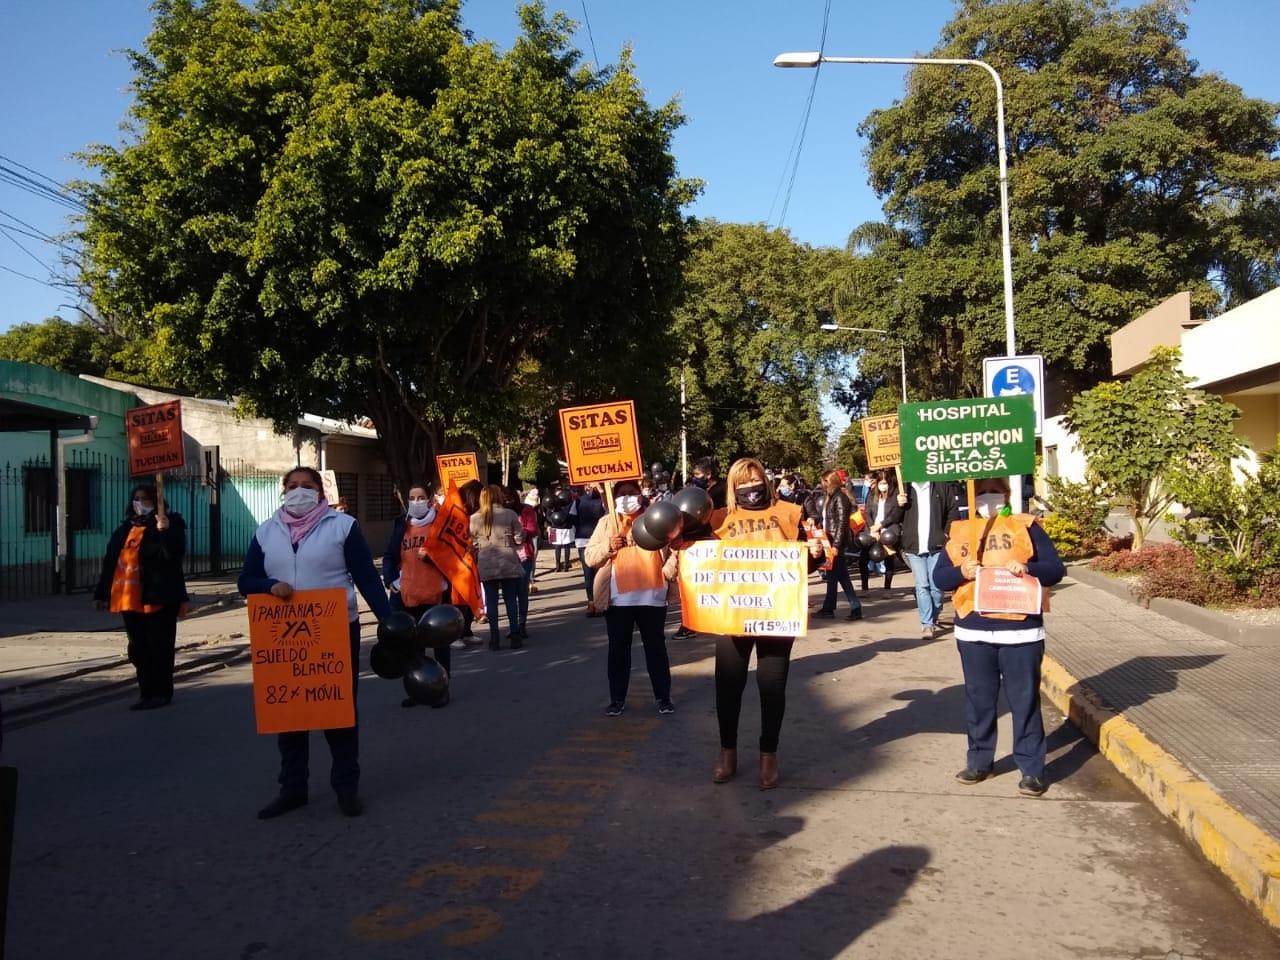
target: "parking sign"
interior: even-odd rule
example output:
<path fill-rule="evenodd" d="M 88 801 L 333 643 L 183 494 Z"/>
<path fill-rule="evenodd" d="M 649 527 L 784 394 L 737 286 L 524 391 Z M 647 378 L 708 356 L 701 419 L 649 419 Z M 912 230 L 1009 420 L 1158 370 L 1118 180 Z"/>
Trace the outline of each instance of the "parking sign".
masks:
<path fill-rule="evenodd" d="M 1039 354 L 1009 357 L 987 357 L 983 362 L 985 393 L 987 397 L 1001 397 L 1027 395 L 1032 396 L 1035 412 L 1035 434 L 1038 438 L 1042 434 L 1044 415 L 1044 374 L 1043 357 Z"/>

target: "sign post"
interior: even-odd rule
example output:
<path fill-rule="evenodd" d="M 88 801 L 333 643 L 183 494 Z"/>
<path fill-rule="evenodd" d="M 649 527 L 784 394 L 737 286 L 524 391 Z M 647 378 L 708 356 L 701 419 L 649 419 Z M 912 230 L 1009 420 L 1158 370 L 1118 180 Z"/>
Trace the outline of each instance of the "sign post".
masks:
<path fill-rule="evenodd" d="M 164 519 L 166 512 L 164 503 L 163 476 L 165 471 L 181 469 L 185 464 L 185 453 L 181 423 L 181 401 L 175 400 L 159 404 L 130 409 L 126 415 L 126 436 L 129 455 L 130 477 L 154 474 L 157 494 L 157 519 Z"/>
<path fill-rule="evenodd" d="M 346 591 L 342 588 L 296 591 L 286 601 L 269 594 L 253 594 L 247 598 L 253 677 L 253 693 L 258 734 L 343 728 L 355 726 L 354 672 L 359 666 L 352 662 Z"/>
<path fill-rule="evenodd" d="M 476 453 L 470 451 L 437 455 L 435 459 L 437 472 L 438 488 L 446 491 L 452 481 L 459 488 L 471 481 L 479 481 L 478 459 Z"/>
<path fill-rule="evenodd" d="M 627 400 L 560 409 L 559 415 L 570 484 L 597 482 L 602 484 L 609 514 L 615 534 L 619 531 L 611 485 L 622 480 L 641 480 L 643 472 L 636 423 L 634 402 Z"/>

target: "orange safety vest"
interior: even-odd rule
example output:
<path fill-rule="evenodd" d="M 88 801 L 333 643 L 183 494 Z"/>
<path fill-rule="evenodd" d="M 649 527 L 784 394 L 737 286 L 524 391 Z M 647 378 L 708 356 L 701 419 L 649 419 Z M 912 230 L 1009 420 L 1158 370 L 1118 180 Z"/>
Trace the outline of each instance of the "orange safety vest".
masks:
<path fill-rule="evenodd" d="M 164 608 L 160 605 L 146 604 L 142 603 L 140 574 L 139 551 L 146 528 L 142 525 L 135 525 L 131 529 L 119 553 L 116 568 L 113 574 L 110 595 L 110 612 L 156 613 Z"/>
<path fill-rule="evenodd" d="M 974 542 L 978 542 L 977 557 L 980 566 L 1001 567 L 1015 560 L 1024 564 L 1034 556 L 1034 549 L 1029 530 L 1036 518 L 1027 514 L 1016 514 L 1009 516 L 998 516 L 993 519 L 975 519 L 952 522 L 945 550 L 956 568 L 970 557 Z M 957 619 L 968 616 L 974 610 L 975 582 L 970 580 L 961 584 L 954 593 L 953 598 Z M 990 613 L 982 615 L 992 619 L 1018 621 L 1026 619 L 1024 614 Z M 1048 590 L 1042 592 L 1042 612 L 1048 610 Z"/>
<path fill-rule="evenodd" d="M 619 535 L 627 539 L 628 545 L 617 552 L 612 562 L 612 572 L 619 595 L 640 590 L 655 590 L 667 585 L 663 570 L 664 561 L 661 550 L 645 550 L 635 545 L 632 533 L 634 518 L 618 515 Z M 606 517 L 600 522 L 608 522 Z"/>
<path fill-rule="evenodd" d="M 778 500 L 765 510 L 753 511 L 740 509 L 727 511 L 720 526 L 714 531 L 719 539 L 745 538 L 784 541 L 797 541 L 799 534 L 802 511 L 799 506 Z"/>
<path fill-rule="evenodd" d="M 414 527 L 411 521 L 406 521 L 400 556 L 400 594 L 404 606 L 409 608 L 430 604 L 437 604 L 441 601 L 445 580 L 439 569 L 428 559 L 419 557 L 418 552 L 425 544 L 431 524 Z"/>

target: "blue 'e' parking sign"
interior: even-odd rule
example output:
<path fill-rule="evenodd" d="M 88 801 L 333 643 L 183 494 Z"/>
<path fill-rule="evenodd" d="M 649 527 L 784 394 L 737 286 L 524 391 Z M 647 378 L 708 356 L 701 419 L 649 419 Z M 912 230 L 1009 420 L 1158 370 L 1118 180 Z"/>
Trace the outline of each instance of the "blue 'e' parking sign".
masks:
<path fill-rule="evenodd" d="M 1016 365 L 1000 368 L 992 379 L 992 395 L 996 397 L 1027 394 L 1035 394 L 1036 381 L 1031 371 L 1024 367 Z"/>
<path fill-rule="evenodd" d="M 1032 395 L 1036 414 L 1036 436 L 1042 433 L 1044 410 L 1043 356 L 1037 355 L 1021 355 L 1023 356 L 986 357 L 983 362 L 985 393 L 989 398 L 1024 395 Z"/>

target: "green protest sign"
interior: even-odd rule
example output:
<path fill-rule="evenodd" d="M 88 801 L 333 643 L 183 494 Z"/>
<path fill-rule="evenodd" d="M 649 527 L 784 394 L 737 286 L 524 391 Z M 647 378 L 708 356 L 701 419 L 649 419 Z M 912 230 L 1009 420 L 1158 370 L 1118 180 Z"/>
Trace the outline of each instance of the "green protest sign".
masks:
<path fill-rule="evenodd" d="M 1020 475 L 1035 472 L 1035 410 L 1031 395 L 904 404 L 899 407 L 902 477 L 909 482 L 967 480 L 987 477 Z"/>

